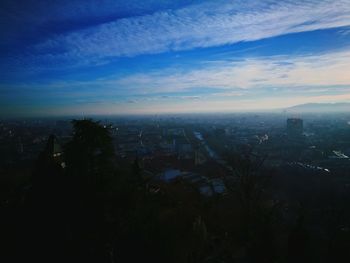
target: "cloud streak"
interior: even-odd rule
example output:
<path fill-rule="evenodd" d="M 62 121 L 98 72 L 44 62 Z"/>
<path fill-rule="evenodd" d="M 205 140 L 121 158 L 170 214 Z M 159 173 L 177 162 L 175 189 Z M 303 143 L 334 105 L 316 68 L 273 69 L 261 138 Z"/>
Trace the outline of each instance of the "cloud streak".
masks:
<path fill-rule="evenodd" d="M 350 11 L 350 0 L 288 0 L 284 1 L 270 0 L 239 0 L 193 1 L 181 0 L 179 4 L 169 1 L 152 1 L 139 5 L 136 0 L 130 2 L 106 0 L 95 8 L 97 0 L 52 1 L 30 0 L 24 4 L 17 0 L 5 0 L 5 7 L 0 12 L 0 32 L 2 39 L 0 50 L 3 56 L 0 65 L 0 106 L 11 112 L 13 106 L 24 112 L 31 107 L 39 110 L 53 108 L 59 112 L 90 108 L 97 113 L 111 111 L 134 112 L 171 110 L 175 111 L 202 110 L 251 109 L 255 107 L 276 107 L 314 101 L 349 101 L 350 85 L 350 51 L 349 47 Z M 265 41 L 253 42 L 269 38 Z"/>
<path fill-rule="evenodd" d="M 180 72 L 175 69 L 168 69 L 148 74 L 134 74 L 114 80 L 106 81 L 118 87 L 122 87 L 131 91 L 147 94 L 163 92 L 177 92 L 192 89 L 207 87 L 231 90 L 236 90 L 263 89 L 267 87 L 284 87 L 321 86 L 350 85 L 350 77 L 349 73 L 350 63 L 350 51 L 341 51 L 317 55 L 301 56 L 274 56 L 259 58 L 254 58 L 244 59 L 240 61 L 216 61 L 212 63 L 207 63 L 205 69 L 195 69 L 184 72 Z"/>
<path fill-rule="evenodd" d="M 108 99 L 112 97 L 128 97 L 132 96 L 145 97 L 177 98 L 195 100 L 205 97 L 216 96 L 239 97 L 259 92 L 272 93 L 299 92 L 305 94 L 329 94 L 333 91 L 338 92 L 349 92 L 350 82 L 349 70 L 350 66 L 350 51 L 342 51 L 316 55 L 302 56 L 294 56 L 284 55 L 243 59 L 239 61 L 224 60 L 212 62 L 203 62 L 199 68 L 193 68 L 185 71 L 170 67 L 152 72 L 139 74 L 130 74 L 120 77 L 111 76 L 107 78 L 85 81 L 59 81 L 41 84 L 33 83 L 7 85 L 0 86 L 1 94 L 11 93 L 16 94 L 16 90 L 24 94 L 43 94 L 68 98 L 83 97 L 93 97 L 97 95 L 102 98 Z"/>
<path fill-rule="evenodd" d="M 104 58 L 130 56 L 134 56 L 142 54 L 151 54 L 172 51 L 177 51 L 231 44 L 243 41 L 252 41 L 292 33 L 323 29 L 346 26 L 350 25 L 350 0 L 333 1 L 329 0 L 317 1 L 256 1 L 218 1 L 194 5 L 174 10 L 162 11 L 147 15 L 124 18 L 83 29 L 51 38 L 35 46 L 38 53 L 53 50 L 64 50 L 62 54 L 56 54 L 48 53 L 41 58 L 42 60 L 60 58 L 74 59 L 78 61 L 84 58 L 93 61 Z"/>

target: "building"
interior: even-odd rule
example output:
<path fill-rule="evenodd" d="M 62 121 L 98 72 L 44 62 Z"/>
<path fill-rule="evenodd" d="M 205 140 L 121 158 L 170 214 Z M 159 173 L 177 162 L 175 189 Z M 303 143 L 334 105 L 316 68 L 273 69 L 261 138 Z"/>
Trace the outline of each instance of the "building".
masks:
<path fill-rule="evenodd" d="M 303 132 L 303 120 L 298 118 L 290 118 L 288 119 L 287 120 L 287 135 L 290 137 L 297 137 L 302 136 Z"/>
<path fill-rule="evenodd" d="M 67 167 L 66 166 L 65 162 L 63 160 L 63 152 L 62 148 L 59 143 L 58 144 L 57 137 L 54 135 L 50 135 L 47 142 L 46 147 L 43 154 L 49 162 L 55 163 L 59 165 L 63 168 Z"/>

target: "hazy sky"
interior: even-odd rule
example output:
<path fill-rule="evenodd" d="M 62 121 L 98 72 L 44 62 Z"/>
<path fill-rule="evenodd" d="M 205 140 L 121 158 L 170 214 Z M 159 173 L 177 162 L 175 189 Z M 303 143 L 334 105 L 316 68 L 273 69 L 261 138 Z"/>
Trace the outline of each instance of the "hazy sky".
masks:
<path fill-rule="evenodd" d="M 222 0 L 205 1 L 193 0 L 127 0 L 35 0 L 2 0 L 0 5 L 0 116 L 29 116 L 52 115 L 193 112 L 243 111 L 247 110 L 281 108 L 307 102 L 350 102 L 350 0 Z"/>

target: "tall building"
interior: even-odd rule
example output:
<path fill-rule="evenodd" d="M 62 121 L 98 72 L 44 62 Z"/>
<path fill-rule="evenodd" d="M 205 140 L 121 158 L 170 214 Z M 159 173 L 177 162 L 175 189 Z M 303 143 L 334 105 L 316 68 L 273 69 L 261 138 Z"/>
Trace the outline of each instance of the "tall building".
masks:
<path fill-rule="evenodd" d="M 298 137 L 302 135 L 303 131 L 303 120 L 299 118 L 290 118 L 288 119 L 287 120 L 287 135 L 291 137 Z"/>
<path fill-rule="evenodd" d="M 63 161 L 63 151 L 60 145 L 57 140 L 56 136 L 54 135 L 50 135 L 47 142 L 46 146 L 42 154 L 43 158 L 47 160 L 47 162 L 59 164 L 62 168 L 65 168 L 65 164 Z"/>

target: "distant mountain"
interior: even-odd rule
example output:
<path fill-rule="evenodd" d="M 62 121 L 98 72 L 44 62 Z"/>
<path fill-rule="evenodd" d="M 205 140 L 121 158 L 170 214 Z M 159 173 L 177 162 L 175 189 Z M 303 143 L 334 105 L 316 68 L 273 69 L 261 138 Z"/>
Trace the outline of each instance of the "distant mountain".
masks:
<path fill-rule="evenodd" d="M 350 103 L 308 103 L 306 104 L 302 104 L 290 107 L 285 109 L 287 112 L 350 112 Z"/>

